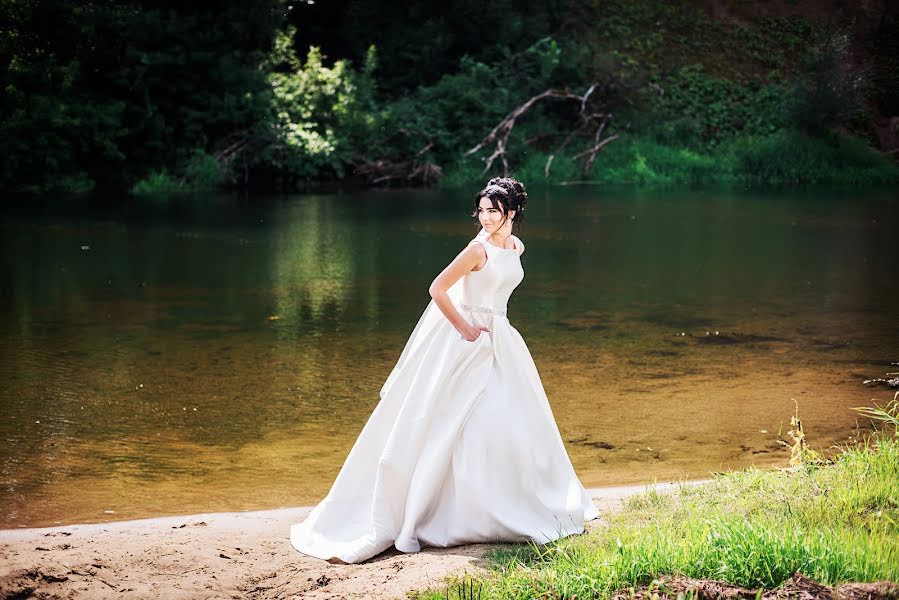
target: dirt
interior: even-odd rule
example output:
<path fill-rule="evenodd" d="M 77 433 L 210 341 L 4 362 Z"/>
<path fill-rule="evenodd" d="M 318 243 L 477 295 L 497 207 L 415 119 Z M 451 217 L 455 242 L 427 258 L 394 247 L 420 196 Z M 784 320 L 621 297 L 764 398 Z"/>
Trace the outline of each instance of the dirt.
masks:
<path fill-rule="evenodd" d="M 760 590 L 745 588 L 713 580 L 687 578 L 683 577 L 661 577 L 648 586 L 643 586 L 633 591 L 624 590 L 614 596 L 614 600 L 664 600 L 687 597 L 696 600 L 819 600 L 827 599 L 854 600 L 883 600 L 899 598 L 899 584 L 886 581 L 867 583 L 844 583 L 837 586 L 825 586 L 797 572 L 788 580 L 776 589 Z"/>
<path fill-rule="evenodd" d="M 297 552 L 289 543 L 289 526 L 304 519 L 312 507 L 298 507 L 262 511 L 171 516 L 130 521 L 38 528 L 0 530 L 0 599 L 21 598 L 57 599 L 84 598 L 165 598 L 169 600 L 216 598 L 404 598 L 407 591 L 441 586 L 444 577 L 482 569 L 484 554 L 494 545 L 482 544 L 443 548 L 428 548 L 410 555 L 391 549 L 359 565 L 332 564 Z M 619 509 L 623 498 L 653 487 L 661 491 L 674 490 L 674 483 L 589 489 L 601 514 Z M 602 527 L 602 516 L 588 523 L 588 531 Z"/>

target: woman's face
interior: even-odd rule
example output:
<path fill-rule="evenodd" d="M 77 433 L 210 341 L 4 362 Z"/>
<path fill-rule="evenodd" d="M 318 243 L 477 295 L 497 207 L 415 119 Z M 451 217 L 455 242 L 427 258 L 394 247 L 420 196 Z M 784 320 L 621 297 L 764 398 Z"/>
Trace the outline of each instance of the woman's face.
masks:
<path fill-rule="evenodd" d="M 478 218 L 482 226 L 487 232 L 492 234 L 498 230 L 503 222 L 503 214 L 501 209 L 494 207 L 490 199 L 486 195 L 479 200 L 478 211 Z M 504 226 L 511 226 L 511 221 L 512 213 L 510 212 Z"/>

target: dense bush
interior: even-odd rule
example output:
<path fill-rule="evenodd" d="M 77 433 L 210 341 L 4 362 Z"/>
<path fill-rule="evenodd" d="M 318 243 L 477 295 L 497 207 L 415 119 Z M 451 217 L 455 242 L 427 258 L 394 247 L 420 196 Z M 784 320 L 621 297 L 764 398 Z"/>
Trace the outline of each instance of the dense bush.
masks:
<path fill-rule="evenodd" d="M 263 119 L 271 101 L 265 73 L 258 68 L 272 47 L 273 35 L 282 20 L 279 0 L 249 3 L 225 0 L 213 9 L 181 2 L 129 0 L 115 3 L 53 0 L 10 0 L 0 4 L 4 25 L 0 30 L 2 92 L 0 96 L 0 184 L 1 188 L 39 191 L 65 189 L 77 191 L 93 187 L 124 189 L 150 173 L 183 172 L 195 147 L 211 153 L 216 142 Z"/>
<path fill-rule="evenodd" d="M 156 171 L 151 173 L 137 182 L 132 188 L 132 193 L 139 195 L 146 195 L 165 194 L 175 192 L 193 192 L 214 190 L 228 182 L 227 175 L 222 173 L 219 162 L 212 156 L 200 149 L 195 149 L 181 167 L 182 175 L 170 175 L 166 170 Z"/>
<path fill-rule="evenodd" d="M 362 70 L 356 72 L 349 61 L 338 60 L 332 67 L 325 66 L 323 56 L 318 48 L 310 47 L 304 62 L 300 62 L 293 49 L 293 27 L 277 35 L 273 55 L 266 64 L 273 93 L 270 140 L 252 160 L 251 166 L 272 169 L 301 180 L 310 180 L 326 177 L 343 177 L 345 165 L 363 152 L 377 119 L 373 97 L 374 87 L 372 74 L 377 59 L 373 47 Z"/>
<path fill-rule="evenodd" d="M 782 130 L 767 136 L 752 136 L 736 140 L 732 145 L 732 168 L 736 179 L 746 182 L 765 183 L 809 183 L 866 184 L 885 183 L 899 180 L 896 166 L 857 137 L 845 135 L 829 134 L 823 137 L 812 136 L 793 130 Z"/>

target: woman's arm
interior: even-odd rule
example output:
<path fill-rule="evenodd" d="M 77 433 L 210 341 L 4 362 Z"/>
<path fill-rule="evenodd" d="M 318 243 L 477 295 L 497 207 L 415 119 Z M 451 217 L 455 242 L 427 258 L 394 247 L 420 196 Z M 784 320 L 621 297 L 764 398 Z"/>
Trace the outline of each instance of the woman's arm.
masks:
<path fill-rule="evenodd" d="M 429 288 L 429 292 L 435 303 L 441 311 L 466 340 L 475 341 L 482 331 L 490 331 L 485 327 L 472 325 L 457 311 L 448 295 L 447 290 L 463 276 L 485 261 L 487 252 L 481 244 L 471 244 L 457 255 L 451 263 L 434 279 Z"/>

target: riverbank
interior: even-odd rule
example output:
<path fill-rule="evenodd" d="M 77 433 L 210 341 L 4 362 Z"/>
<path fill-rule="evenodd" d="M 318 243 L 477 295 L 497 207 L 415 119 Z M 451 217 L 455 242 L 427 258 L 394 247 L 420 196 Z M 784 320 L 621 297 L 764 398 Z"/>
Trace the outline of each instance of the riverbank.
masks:
<path fill-rule="evenodd" d="M 528 600 L 534 598 L 725 598 L 850 598 L 885 599 L 899 596 L 899 437 L 878 434 L 828 460 L 807 448 L 800 422 L 794 419 L 794 450 L 790 469 L 767 470 L 749 469 L 721 474 L 700 488 L 684 487 L 671 494 L 646 493 L 627 500 L 622 510 L 606 514 L 607 527 L 599 532 L 565 539 L 542 548 L 532 545 L 490 552 L 485 558 L 486 567 L 471 580 L 441 586 L 415 594 L 415 600 L 439 600 L 461 588 L 478 597 Z M 874 418 L 897 424 L 896 401 L 888 410 L 870 410 Z"/>
<path fill-rule="evenodd" d="M 392 549 L 360 565 L 334 565 L 296 552 L 289 543 L 289 526 L 306 518 L 311 506 L 260 511 L 196 514 L 107 523 L 10 530 L 0 530 L 0 597 L 81 598 L 109 597 L 126 598 L 160 597 L 169 599 L 236 598 L 264 599 L 297 596 L 305 598 L 368 598 L 403 597 L 407 591 L 441 585 L 444 577 L 481 568 L 486 551 L 498 545 L 479 544 L 443 549 L 428 549 L 408 556 Z M 598 488 L 588 490 L 602 516 L 588 524 L 588 532 L 604 526 L 604 516 L 619 510 L 626 498 L 651 490 L 664 494 L 678 489 L 677 483 Z"/>
<path fill-rule="evenodd" d="M 147 598 L 405 598 L 435 600 L 461 592 L 501 598 L 566 597 L 611 597 L 624 590 L 625 597 L 648 597 L 656 590 L 716 596 L 779 598 L 797 594 L 828 598 L 838 587 L 841 597 L 895 598 L 899 591 L 899 504 L 895 501 L 899 474 L 899 440 L 878 436 L 829 460 L 807 450 L 798 452 L 799 465 L 790 469 L 737 471 L 715 476 L 714 480 L 589 489 L 602 515 L 588 524 L 586 536 L 573 536 L 543 547 L 525 544 L 481 544 L 403 554 L 392 549 L 358 566 L 331 564 L 296 552 L 289 544 L 289 525 L 305 519 L 312 507 L 163 517 L 130 521 L 0 531 L 0 598 Z"/>

